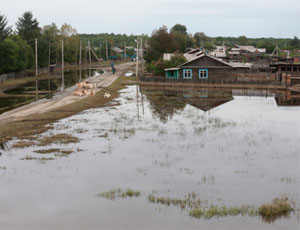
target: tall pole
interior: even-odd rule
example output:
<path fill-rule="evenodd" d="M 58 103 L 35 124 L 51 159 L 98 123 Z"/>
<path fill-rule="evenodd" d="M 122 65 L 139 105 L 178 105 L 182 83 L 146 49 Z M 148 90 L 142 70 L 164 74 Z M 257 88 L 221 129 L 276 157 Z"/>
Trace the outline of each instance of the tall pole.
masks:
<path fill-rule="evenodd" d="M 140 50 L 141 54 L 140 52 L 141 56 L 141 73 L 140 73 L 142 77 L 143 71 L 143 41 L 141 36 L 140 43 Z"/>
<path fill-rule="evenodd" d="M 50 76 L 50 70 L 51 60 L 50 62 L 51 58 L 51 39 L 49 42 L 49 51 L 48 60 L 49 58 L 48 63 L 48 73 Z"/>
<path fill-rule="evenodd" d="M 124 58 L 126 62 L 126 42 L 124 42 Z"/>
<path fill-rule="evenodd" d="M 108 44 L 106 40 L 106 60 L 108 60 Z"/>
<path fill-rule="evenodd" d="M 64 40 L 62 40 L 62 70 L 64 70 Z"/>
<path fill-rule="evenodd" d="M 62 40 L 62 84 L 61 89 L 64 90 L 64 40 Z"/>
<path fill-rule="evenodd" d="M 91 66 L 91 52 L 90 41 L 88 41 L 89 57 L 89 63 Z"/>
<path fill-rule="evenodd" d="M 81 60 L 82 56 L 82 42 L 80 39 L 80 45 L 79 58 L 79 66 L 81 66 L 81 62 L 82 58 Z"/>
<path fill-rule="evenodd" d="M 138 41 L 138 37 L 136 40 L 137 45 L 136 58 L 136 76 L 138 76 L 138 56 L 139 52 L 138 47 L 139 49 Z"/>
<path fill-rule="evenodd" d="M 38 59 L 37 44 L 37 39 L 35 39 L 35 76 L 39 75 L 38 74 Z"/>
<path fill-rule="evenodd" d="M 99 55 L 100 57 L 99 57 L 101 61 L 101 55 L 102 44 L 100 42 L 100 50 Z"/>

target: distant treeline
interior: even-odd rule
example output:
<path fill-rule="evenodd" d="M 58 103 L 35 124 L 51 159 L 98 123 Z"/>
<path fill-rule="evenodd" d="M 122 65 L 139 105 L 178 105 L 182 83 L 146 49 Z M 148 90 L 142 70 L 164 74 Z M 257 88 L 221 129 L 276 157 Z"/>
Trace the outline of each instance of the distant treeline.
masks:
<path fill-rule="evenodd" d="M 59 28 L 54 23 L 40 27 L 37 19 L 33 17 L 32 12 L 26 12 L 18 18 L 15 32 L 9 24 L 6 17 L 0 14 L 0 74 L 21 71 L 33 68 L 35 63 L 35 39 L 37 39 L 38 66 L 42 68 L 47 66 L 51 63 L 61 63 L 62 45 L 62 39 L 64 42 L 64 61 L 71 64 L 79 63 L 79 54 L 80 40 L 82 40 L 82 47 L 81 58 L 83 63 L 88 60 L 88 52 L 87 45 L 90 40 L 91 47 L 99 57 L 106 58 L 106 42 L 108 55 L 121 55 L 115 53 L 112 48 L 118 47 L 124 50 L 126 44 L 126 54 L 132 55 L 136 46 L 137 35 L 115 34 L 109 34 L 105 33 L 97 34 L 78 34 L 75 28 L 66 23 Z M 272 52 L 278 43 L 279 48 L 293 50 L 300 49 L 300 44 L 298 38 L 291 39 L 259 38 L 255 39 L 242 36 L 237 38 L 233 37 L 208 37 L 202 32 L 195 33 L 194 35 L 187 32 L 187 27 L 178 23 L 169 30 L 165 27 L 154 30 L 151 36 L 143 35 L 137 36 L 143 38 L 144 48 L 147 48 L 147 53 L 145 59 L 149 62 L 155 61 L 162 57 L 162 53 L 181 53 L 188 47 L 202 47 L 211 50 L 217 45 L 226 45 L 230 47 L 236 44 L 245 45 L 253 45 L 259 48 L 267 48 L 267 52 Z M 93 61 L 97 60 L 92 54 Z"/>
<path fill-rule="evenodd" d="M 146 57 L 147 62 L 155 61 L 162 57 L 162 53 L 183 53 L 186 48 L 191 47 L 201 47 L 209 50 L 213 50 L 217 45 L 225 45 L 230 48 L 237 44 L 238 45 L 250 45 L 254 46 L 258 48 L 266 48 L 267 53 L 272 53 L 276 46 L 278 45 L 279 49 L 284 50 L 298 51 L 300 48 L 300 42 L 296 35 L 293 39 L 289 38 L 247 38 L 246 36 L 232 37 L 211 37 L 207 36 L 204 32 L 198 32 L 194 34 L 188 33 L 186 26 L 180 24 L 176 24 L 169 30 L 165 25 L 153 31 L 152 35 L 149 39 L 150 48 Z"/>

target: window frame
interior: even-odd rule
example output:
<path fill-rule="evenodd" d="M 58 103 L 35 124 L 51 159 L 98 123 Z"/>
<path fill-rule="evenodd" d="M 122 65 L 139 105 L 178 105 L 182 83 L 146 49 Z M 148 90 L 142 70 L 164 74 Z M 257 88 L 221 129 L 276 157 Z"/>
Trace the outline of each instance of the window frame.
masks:
<path fill-rule="evenodd" d="M 208 79 L 208 69 L 199 69 L 199 79 Z M 201 73 L 205 73 L 205 77 L 201 77 Z"/>
<path fill-rule="evenodd" d="M 183 69 L 183 79 L 192 79 L 193 73 L 192 74 L 192 69 Z M 185 76 L 186 71 L 187 72 L 190 72 L 190 76 L 188 77 Z"/>

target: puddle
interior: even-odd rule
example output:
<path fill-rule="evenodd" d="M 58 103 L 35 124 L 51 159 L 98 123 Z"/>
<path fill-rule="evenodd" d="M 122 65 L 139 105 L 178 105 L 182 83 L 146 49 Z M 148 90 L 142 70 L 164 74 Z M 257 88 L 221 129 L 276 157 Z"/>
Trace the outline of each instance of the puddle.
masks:
<path fill-rule="evenodd" d="M 6 170 L 0 170 L 0 200 L 2 212 L 0 216 L 0 226 L 5 229 L 60 229 L 104 229 L 241 229 L 298 229 L 300 217 L 297 210 L 270 222 L 253 213 L 262 205 L 271 202 L 274 198 L 288 197 L 295 209 L 300 208 L 300 154 L 298 146 L 300 138 L 300 107 L 278 104 L 278 97 L 282 101 L 286 94 L 275 92 L 208 89 L 190 90 L 128 86 L 113 103 L 119 105 L 89 110 L 54 123 L 54 128 L 38 137 L 66 134 L 79 138 L 81 142 L 50 142 L 45 146 L 33 146 L 15 149 L 11 147 L 20 140 L 13 140 L 2 146 L 0 166 Z M 196 194 L 199 201 L 204 202 L 207 214 L 196 209 L 183 211 L 180 207 L 187 203 L 186 194 Z M 70 154 L 61 154 L 65 150 L 74 151 Z M 200 219 L 199 214 L 210 217 Z"/>

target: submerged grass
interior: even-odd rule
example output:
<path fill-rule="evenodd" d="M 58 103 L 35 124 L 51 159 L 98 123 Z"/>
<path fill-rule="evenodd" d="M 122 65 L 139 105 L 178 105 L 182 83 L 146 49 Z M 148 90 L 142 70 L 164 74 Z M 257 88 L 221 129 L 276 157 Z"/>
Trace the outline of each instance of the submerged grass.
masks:
<path fill-rule="evenodd" d="M 64 134 L 58 134 L 49 136 L 45 136 L 39 139 L 39 146 L 43 146 L 50 145 L 54 143 L 62 144 L 75 143 L 79 142 L 79 138 L 72 136 L 73 135 L 66 134 L 62 133 Z"/>
<path fill-rule="evenodd" d="M 12 148 L 24 148 L 32 146 L 36 144 L 35 142 L 31 141 L 20 141 L 12 145 Z"/>
<path fill-rule="evenodd" d="M 286 216 L 289 216 L 290 212 L 294 210 L 294 209 L 291 204 L 291 203 L 287 197 L 283 197 L 279 198 L 275 198 L 271 203 L 264 204 L 259 207 L 258 211 L 261 217 L 267 222 L 273 222 L 278 218 Z"/>
<path fill-rule="evenodd" d="M 43 149 L 32 151 L 39 154 L 46 154 L 57 153 L 61 153 L 67 155 L 68 155 L 74 152 L 73 150 L 64 150 L 55 148 L 52 148 L 48 149 Z"/>
<path fill-rule="evenodd" d="M 279 218 L 283 217 L 287 217 L 293 210 L 291 203 L 287 197 L 279 198 L 274 199 L 271 204 L 264 204 L 257 208 L 251 205 L 231 206 L 230 207 L 224 206 L 218 207 L 220 206 L 212 205 L 208 206 L 204 204 L 205 202 L 201 201 L 195 193 L 188 194 L 184 199 L 164 197 L 157 197 L 152 194 L 148 195 L 148 202 L 160 204 L 167 206 L 173 206 L 178 207 L 182 209 L 188 210 L 191 217 L 198 218 L 202 218 L 209 219 L 213 217 L 238 216 L 236 215 L 249 216 L 261 216 L 264 221 L 268 222 L 272 222 Z"/>
<path fill-rule="evenodd" d="M 119 188 L 115 188 L 117 189 L 112 189 L 106 192 L 99 193 L 98 196 L 102 197 L 103 198 L 111 200 L 115 200 L 117 198 L 123 198 L 134 197 L 138 197 L 142 194 L 140 193 L 142 192 L 128 188 L 127 190 L 123 190 Z"/>

